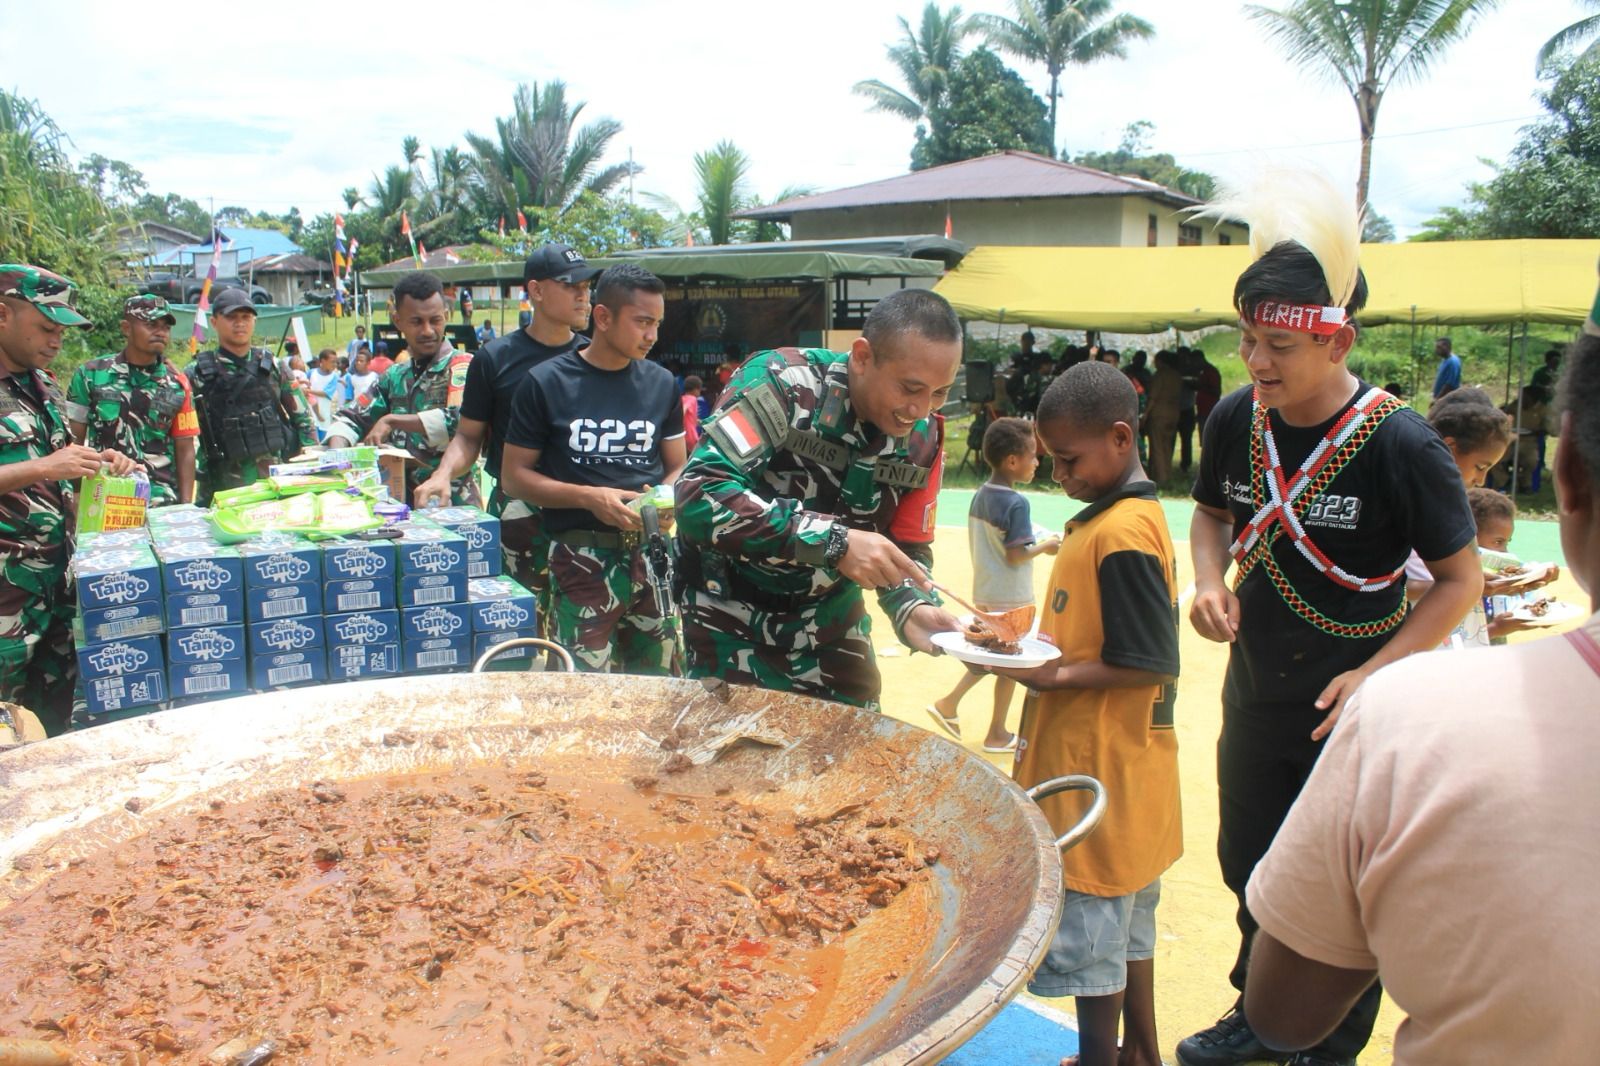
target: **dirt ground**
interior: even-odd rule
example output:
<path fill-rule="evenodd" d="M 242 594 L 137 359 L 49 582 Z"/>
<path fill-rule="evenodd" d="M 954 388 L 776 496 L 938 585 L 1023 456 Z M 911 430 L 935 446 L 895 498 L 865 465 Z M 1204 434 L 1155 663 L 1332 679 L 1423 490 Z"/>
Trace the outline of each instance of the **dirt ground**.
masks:
<path fill-rule="evenodd" d="M 1215 856 L 1217 813 L 1214 752 L 1220 725 L 1220 693 L 1227 660 L 1227 648 L 1201 639 L 1188 624 L 1186 601 L 1179 645 L 1182 662 L 1176 720 L 1180 748 L 1185 854 L 1163 878 L 1163 895 L 1158 911 L 1159 948 L 1156 963 L 1156 997 L 1159 1032 L 1166 1061 L 1174 1061 L 1173 1046 L 1183 1037 L 1215 1021 L 1231 1004 L 1234 995 L 1226 977 L 1238 946 L 1233 897 L 1222 882 Z M 944 735 L 931 721 L 924 707 L 947 693 L 964 670 L 958 662 L 912 654 L 896 641 L 886 620 L 869 595 L 885 695 L 883 710 L 899 719 Z M 972 573 L 964 528 L 940 528 L 935 535 L 935 578 L 965 595 L 972 587 Z M 992 709 L 992 683 L 986 680 L 971 690 L 959 708 L 965 747 L 1009 771 L 1010 757 L 983 754 L 980 743 Z M 1360 1061 L 1366 1065 L 1392 1062 L 1393 1036 L 1403 1014 L 1386 996 L 1371 1045 Z M 1185 528 L 1174 528 L 1182 589 L 1191 583 Z M 1566 574 L 1550 591 L 1567 602 L 1588 605 L 1571 576 Z M 1051 558 L 1046 555 L 1034 563 L 1037 601 L 1043 602 Z M 1021 704 L 1021 695 L 1014 696 L 1008 725 L 1015 728 Z M 1071 1012 L 1071 999 L 1045 1001 Z M 940 514 L 944 522 L 960 521 L 964 516 Z"/>

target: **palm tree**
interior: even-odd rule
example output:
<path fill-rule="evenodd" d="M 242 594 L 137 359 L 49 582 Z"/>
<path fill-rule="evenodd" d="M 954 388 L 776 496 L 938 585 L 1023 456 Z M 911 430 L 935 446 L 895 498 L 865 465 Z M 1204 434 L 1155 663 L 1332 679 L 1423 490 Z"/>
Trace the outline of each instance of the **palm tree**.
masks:
<path fill-rule="evenodd" d="M 918 32 L 914 33 L 904 16 L 898 19 L 903 39 L 887 48 L 887 54 L 899 71 L 909 91 L 901 91 L 877 79 L 858 81 L 852 91 L 868 99 L 872 110 L 885 112 L 919 123 L 941 102 L 949 74 L 960 57 L 960 43 L 971 31 L 971 21 L 962 15 L 960 6 L 952 6 L 948 12 L 941 12 L 935 2 L 929 2 L 924 9 Z"/>
<path fill-rule="evenodd" d="M 1598 13 L 1582 18 L 1560 31 L 1542 46 L 1537 58 L 1537 68 L 1542 71 L 1547 70 L 1558 53 L 1581 43 L 1586 39 L 1593 38 L 1577 58 L 1590 56 L 1600 49 L 1600 0 L 1581 0 L 1585 5 Z"/>
<path fill-rule="evenodd" d="M 1357 191 L 1358 210 L 1366 207 L 1370 181 L 1372 144 L 1380 104 L 1389 86 L 1419 80 L 1450 45 L 1466 35 L 1477 17 L 1497 5 L 1498 0 L 1297 0 L 1280 11 L 1253 4 L 1245 5 L 1246 14 L 1265 25 L 1270 38 L 1283 46 L 1289 60 L 1336 80 L 1350 93 L 1357 110 L 1362 144 Z"/>
<path fill-rule="evenodd" d="M 541 87 L 536 83 L 520 85 L 514 96 L 512 115 L 496 120 L 496 138 L 467 133 L 472 177 L 484 216 L 513 215 L 526 206 L 559 216 L 586 190 L 602 197 L 642 168 L 631 162 L 601 166 L 607 148 L 623 127 L 607 117 L 579 126 L 577 121 L 585 103 L 568 104 L 563 81 L 554 80 Z"/>
<path fill-rule="evenodd" d="M 414 193 L 414 172 L 408 168 L 390 164 L 381 177 L 375 174 L 368 195 L 372 214 L 378 222 L 385 254 L 392 257 L 402 248 L 402 241 L 399 234 L 403 213 L 416 210 L 417 203 Z"/>
<path fill-rule="evenodd" d="M 359 189 L 352 186 L 343 190 L 341 196 L 346 206 L 346 210 L 353 211 L 362 202 L 363 197 Z"/>
<path fill-rule="evenodd" d="M 402 142 L 402 148 L 403 156 L 408 167 L 414 167 L 418 162 L 421 156 L 420 140 L 415 136 L 407 135 Z"/>
<path fill-rule="evenodd" d="M 1068 65 L 1086 65 L 1105 58 L 1126 58 L 1127 43 L 1135 39 L 1148 39 L 1156 33 L 1152 24 L 1131 14 L 1112 14 L 1112 0 L 1013 0 L 1015 20 L 993 15 L 974 15 L 974 21 L 996 49 L 1023 60 L 1043 64 L 1050 78 L 1048 118 L 1052 151 L 1057 147 L 1057 120 L 1060 76 Z"/>
<path fill-rule="evenodd" d="M 698 200 L 702 219 L 711 245 L 729 244 L 734 221 L 733 216 L 743 205 L 747 197 L 746 178 L 751 165 L 748 156 L 731 141 L 723 140 L 709 151 L 696 154 L 694 161 L 698 184 Z"/>

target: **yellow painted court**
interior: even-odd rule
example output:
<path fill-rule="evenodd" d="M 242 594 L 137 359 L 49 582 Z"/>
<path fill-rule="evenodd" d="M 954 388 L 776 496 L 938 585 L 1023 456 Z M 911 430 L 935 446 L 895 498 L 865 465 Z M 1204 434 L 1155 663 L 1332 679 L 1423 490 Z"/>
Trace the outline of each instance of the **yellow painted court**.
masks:
<path fill-rule="evenodd" d="M 1173 1048 L 1179 1039 L 1213 1022 L 1232 1004 L 1233 994 L 1226 977 L 1237 947 L 1233 896 L 1222 883 L 1215 856 L 1217 805 L 1215 785 L 1215 744 L 1220 728 L 1220 694 L 1228 650 L 1197 637 L 1185 619 L 1180 627 L 1182 673 L 1179 681 L 1177 713 L 1185 829 L 1185 855 L 1164 877 L 1162 898 L 1157 914 L 1160 943 L 1156 964 L 1156 998 L 1161 1045 L 1167 1062 L 1173 1061 Z M 951 659 L 913 655 L 895 641 L 887 621 L 868 595 L 884 685 L 883 711 L 901 720 L 939 733 L 923 708 L 948 692 L 965 668 Z M 961 593 L 971 590 L 972 576 L 965 529 L 940 527 L 935 542 L 935 578 Z M 992 706 L 992 684 L 985 680 L 970 692 L 959 709 L 967 748 L 1009 770 L 1010 756 L 983 755 L 980 743 Z M 1392 1062 L 1393 1034 L 1403 1015 L 1387 997 L 1370 1046 L 1360 1061 L 1366 1065 Z M 1185 529 L 1174 529 L 1181 589 L 1191 583 Z M 1565 574 L 1549 591 L 1562 600 L 1586 605 L 1587 601 L 1569 574 Z M 1042 604 L 1052 558 L 1044 555 L 1033 564 L 1037 596 Z M 1011 726 L 1015 727 L 1021 704 L 1021 693 L 1013 698 Z M 965 514 L 940 514 L 944 523 L 964 523 Z M 1071 999 L 1049 1001 L 1053 1006 L 1071 1011 Z"/>

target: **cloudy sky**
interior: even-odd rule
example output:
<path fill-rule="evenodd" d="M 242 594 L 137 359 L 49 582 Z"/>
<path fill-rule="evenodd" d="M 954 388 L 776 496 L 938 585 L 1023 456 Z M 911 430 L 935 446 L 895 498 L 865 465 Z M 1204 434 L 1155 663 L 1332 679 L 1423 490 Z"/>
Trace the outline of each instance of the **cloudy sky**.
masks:
<path fill-rule="evenodd" d="M 610 116 L 624 123 L 611 159 L 633 158 L 644 167 L 636 188 L 693 203 L 693 155 L 726 137 L 753 158 L 753 190 L 768 198 L 789 184 L 831 188 L 889 177 L 906 170 L 913 132 L 907 123 L 867 111 L 850 86 L 862 78 L 894 79 L 883 49 L 899 32 L 897 17 L 918 18 L 917 0 L 815 0 L 793 5 L 760 0 L 690 0 L 676 4 L 622 0 L 422 7 L 329 4 L 330 22 L 287 7 L 241 10 L 236 22 L 212 15 L 151 21 L 148 7 L 58 0 L 50 4 L 0 4 L 0 75 L 6 87 L 37 98 L 71 137 L 79 157 L 96 151 L 144 170 L 153 190 L 280 213 L 297 205 L 306 217 L 341 207 L 340 192 L 400 159 L 400 141 L 410 133 L 432 148 L 463 143 L 463 131 L 490 133 L 519 82 L 564 79 L 588 117 Z M 1236 176 L 1266 158 L 1314 163 L 1353 183 L 1358 161 L 1355 109 L 1343 91 L 1284 65 L 1231 0 L 1122 0 L 1119 8 L 1151 20 L 1158 38 L 1133 45 L 1128 59 L 1070 70 L 1064 79 L 1060 143 L 1071 152 L 1115 147 L 1126 124 L 1142 119 L 1155 123 L 1154 147 L 1195 168 Z M 1491 172 L 1480 159 L 1503 159 L 1521 126 L 1539 113 L 1532 57 L 1546 37 L 1587 13 L 1575 0 L 1506 0 L 1419 85 L 1395 87 L 1382 105 L 1371 200 L 1405 234 Z M 964 8 L 1009 13 L 1009 0 L 980 0 Z M 1019 69 L 1043 95 L 1043 70 Z"/>

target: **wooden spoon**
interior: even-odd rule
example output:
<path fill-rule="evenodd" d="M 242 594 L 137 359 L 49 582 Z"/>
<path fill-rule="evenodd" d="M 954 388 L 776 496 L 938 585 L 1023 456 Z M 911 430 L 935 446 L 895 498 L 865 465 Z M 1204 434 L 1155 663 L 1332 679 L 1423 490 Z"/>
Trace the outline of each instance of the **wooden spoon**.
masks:
<path fill-rule="evenodd" d="M 922 567 L 932 583 L 933 588 L 987 623 L 1004 643 L 1019 641 L 1031 629 L 1036 608 L 1029 606 L 999 613 L 983 611 L 945 586 L 934 580 L 926 567 Z"/>

